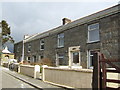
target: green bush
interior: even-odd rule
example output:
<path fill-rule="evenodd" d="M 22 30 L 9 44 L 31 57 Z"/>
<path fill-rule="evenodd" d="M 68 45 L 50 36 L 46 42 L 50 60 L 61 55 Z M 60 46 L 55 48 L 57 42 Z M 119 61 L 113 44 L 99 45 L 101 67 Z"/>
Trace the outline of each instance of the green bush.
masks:
<path fill-rule="evenodd" d="M 40 67 L 40 73 L 42 73 L 43 68 L 41 64 Z"/>

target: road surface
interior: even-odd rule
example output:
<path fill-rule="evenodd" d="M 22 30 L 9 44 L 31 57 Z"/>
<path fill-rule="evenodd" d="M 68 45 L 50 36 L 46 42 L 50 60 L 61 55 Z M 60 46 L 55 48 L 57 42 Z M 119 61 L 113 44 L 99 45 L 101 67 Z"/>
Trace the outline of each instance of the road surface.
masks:
<path fill-rule="evenodd" d="M 1 85 L 0 86 L 1 87 L 2 85 L 2 88 L 33 88 L 35 90 L 35 88 L 28 84 L 20 80 L 19 80 L 16 78 L 5 72 L 4 71 L 5 68 L 0 67 L 0 84 L 3 84 Z M 36 90 L 37 90 L 37 89 L 36 88 Z"/>

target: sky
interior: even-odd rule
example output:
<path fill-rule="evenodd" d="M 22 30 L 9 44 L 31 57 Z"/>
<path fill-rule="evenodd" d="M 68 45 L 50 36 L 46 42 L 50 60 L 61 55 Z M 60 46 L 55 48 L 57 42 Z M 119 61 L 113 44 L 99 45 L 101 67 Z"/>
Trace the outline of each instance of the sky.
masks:
<path fill-rule="evenodd" d="M 44 32 L 59 26 L 62 25 L 62 19 L 64 18 L 68 18 L 72 20 L 73 21 L 77 19 L 79 19 L 83 17 L 94 13 L 105 9 L 118 4 L 119 0 L 57 0 L 44 0 L 44 3 L 43 0 L 30 0 L 22 1 L 10 0 L 0 1 L 0 12 L 1 12 L 0 16 L 0 20 L 6 20 L 9 25 L 11 28 L 11 34 L 15 41 L 16 42 L 18 42 L 22 40 L 24 35 L 29 34 L 27 35 L 32 35 L 38 33 Z"/>

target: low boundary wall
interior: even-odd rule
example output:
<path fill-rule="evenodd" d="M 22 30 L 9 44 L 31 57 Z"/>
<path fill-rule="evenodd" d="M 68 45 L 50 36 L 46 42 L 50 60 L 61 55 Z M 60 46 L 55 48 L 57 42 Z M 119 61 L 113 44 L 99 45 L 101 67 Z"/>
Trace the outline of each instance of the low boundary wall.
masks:
<path fill-rule="evenodd" d="M 30 76 L 34 78 L 39 78 L 40 72 L 40 66 L 38 65 L 33 66 L 29 65 L 20 65 L 19 68 L 18 72 L 28 76 Z"/>
<path fill-rule="evenodd" d="M 66 86 L 74 88 L 92 88 L 92 78 L 93 70 L 87 69 L 77 69 L 79 70 L 75 69 L 64 68 L 50 67 L 43 67 L 43 74 L 42 78 L 43 76 L 43 81 L 53 83 L 57 85 L 64 86 Z"/>

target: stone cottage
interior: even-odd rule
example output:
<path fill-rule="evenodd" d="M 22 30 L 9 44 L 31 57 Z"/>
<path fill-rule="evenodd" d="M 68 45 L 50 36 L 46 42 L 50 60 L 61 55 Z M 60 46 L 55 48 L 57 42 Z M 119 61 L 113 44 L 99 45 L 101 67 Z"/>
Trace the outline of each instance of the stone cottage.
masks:
<path fill-rule="evenodd" d="M 63 19 L 63 25 L 60 26 L 52 29 L 48 31 L 30 36 L 24 38 L 24 40 L 19 42 L 15 43 L 14 48 L 15 58 L 19 60 L 19 61 L 22 59 L 27 60 L 31 62 L 35 62 L 39 61 L 44 58 L 47 58 L 51 60 L 54 66 L 80 66 L 83 68 L 92 68 L 93 66 L 93 60 L 95 60 L 98 58 L 96 54 L 98 54 L 95 52 L 100 52 L 104 54 L 106 58 L 115 59 L 120 59 L 120 9 L 119 11 L 120 4 L 114 6 L 101 11 L 79 19 L 74 21 L 72 21 L 66 18 Z"/>

